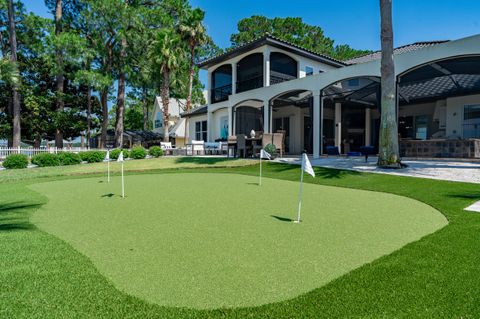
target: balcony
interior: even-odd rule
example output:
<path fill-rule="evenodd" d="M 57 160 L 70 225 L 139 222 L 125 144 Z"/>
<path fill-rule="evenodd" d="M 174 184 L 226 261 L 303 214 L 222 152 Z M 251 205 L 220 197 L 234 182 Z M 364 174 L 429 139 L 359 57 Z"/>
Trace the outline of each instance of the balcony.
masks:
<path fill-rule="evenodd" d="M 232 85 L 230 84 L 224 86 L 212 89 L 211 90 L 211 103 L 215 103 L 228 100 L 228 96 L 232 94 Z"/>
<path fill-rule="evenodd" d="M 270 71 L 270 85 L 272 85 L 291 80 L 296 79 L 296 77 L 291 75 L 286 74 L 274 71 Z"/>
<path fill-rule="evenodd" d="M 249 78 L 245 80 L 239 81 L 238 80 L 236 84 L 237 88 L 236 92 L 238 93 L 258 88 L 263 87 L 263 75 L 259 75 L 261 76 L 257 76 Z"/>

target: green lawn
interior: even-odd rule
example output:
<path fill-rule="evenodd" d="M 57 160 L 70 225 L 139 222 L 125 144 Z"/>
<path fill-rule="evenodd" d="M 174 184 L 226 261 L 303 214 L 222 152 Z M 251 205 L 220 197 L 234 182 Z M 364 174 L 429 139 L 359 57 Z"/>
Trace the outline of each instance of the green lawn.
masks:
<path fill-rule="evenodd" d="M 56 179 L 66 180 L 73 177 L 30 179 L 22 172 L 22 182 L 3 182 L 0 186 L 0 317 L 39 317 L 152 318 L 339 318 L 351 317 L 374 318 L 476 318 L 480 312 L 480 278 L 478 272 L 480 261 L 480 214 L 463 212 L 463 208 L 476 200 L 480 200 L 478 185 L 372 174 L 365 174 L 316 168 L 317 178 L 306 177 L 305 182 L 377 191 L 396 194 L 417 199 L 441 211 L 450 222 L 447 226 L 436 232 L 346 274 L 321 287 L 289 300 L 261 306 L 213 310 L 191 310 L 184 308 L 164 307 L 127 294 L 115 288 L 119 284 L 101 274 L 92 260 L 73 248 L 74 242 L 68 243 L 38 229 L 30 219 L 34 210 L 44 205 L 50 205 L 46 197 L 30 189 L 41 186 L 29 184 Z M 299 170 L 297 166 L 271 164 L 265 166 L 265 175 L 280 180 L 298 180 Z M 234 173 L 246 176 L 256 183 L 257 165 L 233 168 L 209 168 L 181 171 L 195 173 Z M 304 224 L 296 225 L 266 217 L 264 227 L 269 223 L 274 227 L 298 230 L 295 226 L 305 227 L 321 213 L 309 214 L 305 207 Z M 140 175 L 138 179 L 182 176 L 187 174 Z M 337 202 L 342 205 L 354 204 L 355 199 L 348 198 Z M 127 202 L 134 191 L 130 182 L 127 186 Z M 284 206 L 282 212 L 288 210 L 282 217 L 291 218 L 291 208 Z M 0 172 L 0 179 L 4 173 L 9 173 L 8 181 L 17 179 L 12 172 Z M 41 223 L 42 215 L 40 210 L 38 216 L 34 215 L 34 222 Z M 86 234 L 75 234 L 76 238 L 92 239 Z M 105 201 L 121 201 L 114 197 L 105 197 Z M 58 198 L 64 193 L 65 189 L 58 189 Z M 106 185 L 98 182 L 92 189 Z M 178 170 L 168 170 L 164 173 L 178 173 Z M 81 184 L 90 179 L 77 180 Z M 73 201 L 68 204 L 73 212 Z M 78 201 L 88 202 L 79 196 Z M 136 214 L 134 209 L 127 214 Z M 245 223 L 253 222 L 250 217 Z M 58 225 L 63 221 L 59 220 L 54 223 Z M 404 209 L 403 205 L 394 209 Z M 374 233 L 383 229 L 373 229 Z M 267 180 L 276 183 L 281 181 Z"/>
<path fill-rule="evenodd" d="M 125 199 L 120 198 L 120 177 L 115 178 L 109 184 L 98 178 L 79 179 L 35 184 L 30 188 L 48 197 L 48 202 L 32 217 L 33 225 L 64 240 L 92 260 L 98 270 L 123 291 L 147 301 L 161 305 L 200 309 L 209 308 L 255 306 L 289 299 L 319 287 L 340 276 L 439 229 L 447 224 L 445 217 L 430 206 L 408 198 L 389 194 L 305 184 L 303 197 L 304 223 L 299 226 L 288 220 L 294 218 L 297 205 L 298 183 L 274 179 L 265 179 L 261 188 L 254 177 L 235 174 L 179 174 L 128 175 L 126 182 L 128 193 Z"/>

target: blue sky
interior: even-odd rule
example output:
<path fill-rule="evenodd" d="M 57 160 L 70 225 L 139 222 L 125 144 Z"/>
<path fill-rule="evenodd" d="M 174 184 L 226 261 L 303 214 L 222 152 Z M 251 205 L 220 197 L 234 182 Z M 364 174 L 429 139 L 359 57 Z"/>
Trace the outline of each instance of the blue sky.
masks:
<path fill-rule="evenodd" d="M 226 47 L 230 44 L 229 39 L 231 34 L 235 32 L 237 23 L 240 19 L 254 15 L 264 15 L 268 17 L 275 17 L 298 16 L 303 18 L 305 22 L 322 27 L 326 35 L 334 40 L 336 44 L 348 44 L 354 48 L 361 49 L 377 50 L 380 46 L 379 37 L 379 0 L 344 0 L 340 1 L 324 0 L 251 0 L 222 1 L 218 0 L 190 0 L 193 6 L 202 8 L 206 13 L 205 21 L 209 33 L 220 47 Z M 393 0 L 394 39 L 396 47 L 402 45 L 418 41 L 456 39 L 475 34 L 480 34 L 480 0 Z M 24 0 L 27 9 L 43 16 L 49 16 L 42 0 Z M 201 79 L 205 84 L 205 74 L 201 74 Z"/>

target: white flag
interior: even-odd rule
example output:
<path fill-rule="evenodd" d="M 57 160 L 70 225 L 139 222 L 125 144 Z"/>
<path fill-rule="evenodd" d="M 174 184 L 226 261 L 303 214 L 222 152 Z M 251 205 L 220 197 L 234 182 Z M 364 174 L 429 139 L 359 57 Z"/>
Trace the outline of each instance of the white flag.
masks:
<path fill-rule="evenodd" d="M 106 155 L 104 160 L 107 161 L 111 160 L 110 159 L 110 154 L 109 150 L 107 150 Z"/>
<path fill-rule="evenodd" d="M 271 155 L 263 149 L 261 149 L 260 154 L 260 158 L 263 159 L 269 159 L 269 160 L 271 159 Z"/>
<path fill-rule="evenodd" d="M 121 151 L 118 157 L 117 162 L 124 162 L 123 151 Z"/>
<path fill-rule="evenodd" d="M 315 173 L 309 160 L 306 154 L 304 153 L 303 152 L 302 165 L 302 170 L 307 173 L 311 175 L 313 177 L 315 177 Z"/>

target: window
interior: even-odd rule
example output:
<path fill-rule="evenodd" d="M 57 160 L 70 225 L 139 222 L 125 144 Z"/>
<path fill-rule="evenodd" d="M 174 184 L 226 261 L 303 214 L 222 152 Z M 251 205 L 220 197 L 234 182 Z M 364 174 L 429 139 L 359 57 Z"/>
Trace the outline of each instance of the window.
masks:
<path fill-rule="evenodd" d="M 196 140 L 200 140 L 207 141 L 207 121 L 197 121 L 199 122 L 195 122 L 195 138 Z"/>
<path fill-rule="evenodd" d="M 155 117 L 154 128 L 162 128 L 163 126 L 163 116 L 161 112 L 157 112 Z"/>
<path fill-rule="evenodd" d="M 464 108 L 463 131 L 463 138 L 476 138 L 480 137 L 480 104 L 475 105 L 465 105 Z"/>
<path fill-rule="evenodd" d="M 306 76 L 314 75 L 313 74 L 313 68 L 309 66 L 306 66 L 305 69 Z"/>
<path fill-rule="evenodd" d="M 356 79 L 352 79 L 348 80 L 348 86 L 359 86 L 359 80 L 357 77 Z"/>

